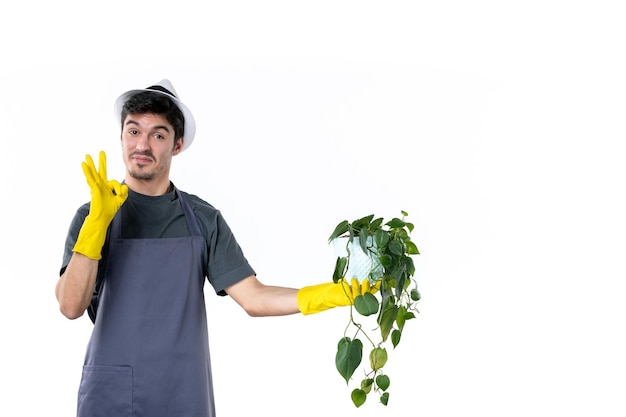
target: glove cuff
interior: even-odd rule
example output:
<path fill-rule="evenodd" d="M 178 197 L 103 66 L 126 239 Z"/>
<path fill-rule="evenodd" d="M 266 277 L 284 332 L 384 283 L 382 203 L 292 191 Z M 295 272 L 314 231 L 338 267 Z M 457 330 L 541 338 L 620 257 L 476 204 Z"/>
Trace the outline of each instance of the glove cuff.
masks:
<path fill-rule="evenodd" d="M 80 253 L 94 260 L 100 260 L 102 257 L 101 253 L 106 237 L 108 226 L 108 224 L 103 225 L 101 221 L 92 221 L 89 214 L 85 219 L 80 231 L 73 249 L 74 252 Z"/>
<path fill-rule="evenodd" d="M 300 312 L 304 315 L 312 314 L 318 312 L 313 310 L 310 306 L 311 296 L 310 292 L 310 287 L 303 287 L 298 291 L 297 296 L 297 301 Z"/>
<path fill-rule="evenodd" d="M 325 294 L 328 286 L 328 284 L 318 284 L 320 285 L 307 286 L 300 289 L 297 294 L 297 298 L 298 306 L 302 314 L 306 315 L 318 313 L 334 307 L 336 306 L 326 302 Z"/>
<path fill-rule="evenodd" d="M 351 304 L 352 300 L 349 294 L 351 290 L 342 279 L 339 283 L 332 282 L 303 287 L 298 291 L 297 296 L 298 305 L 301 312 L 305 315 L 317 313 L 339 306 L 346 306 Z"/>

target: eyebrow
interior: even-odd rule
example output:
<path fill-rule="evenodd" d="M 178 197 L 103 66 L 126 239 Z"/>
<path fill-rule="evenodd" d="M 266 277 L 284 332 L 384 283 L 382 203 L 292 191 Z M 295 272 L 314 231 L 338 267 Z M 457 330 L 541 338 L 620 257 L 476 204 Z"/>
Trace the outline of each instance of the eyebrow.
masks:
<path fill-rule="evenodd" d="M 170 130 L 167 126 L 163 125 L 157 125 L 149 127 L 152 130 L 157 130 L 161 129 L 164 130 L 169 133 L 171 131 Z M 141 127 L 139 123 L 131 119 L 129 119 L 125 122 L 125 126 L 131 125 L 135 125 L 136 126 Z"/>

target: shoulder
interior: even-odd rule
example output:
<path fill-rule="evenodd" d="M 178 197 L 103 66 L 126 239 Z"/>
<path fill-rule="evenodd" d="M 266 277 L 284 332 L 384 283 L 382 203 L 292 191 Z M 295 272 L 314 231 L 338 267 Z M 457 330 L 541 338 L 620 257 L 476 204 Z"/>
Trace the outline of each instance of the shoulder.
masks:
<path fill-rule="evenodd" d="M 185 197 L 190 204 L 194 211 L 198 212 L 211 213 L 220 213 L 214 206 L 198 196 L 194 194 L 189 193 L 179 190 L 181 194 Z"/>
<path fill-rule="evenodd" d="M 219 210 L 202 198 L 194 194 L 178 190 L 181 191 L 180 192 L 190 205 L 194 213 L 200 222 L 204 230 L 210 234 L 210 231 L 218 229 L 223 220 L 222 216 Z"/>

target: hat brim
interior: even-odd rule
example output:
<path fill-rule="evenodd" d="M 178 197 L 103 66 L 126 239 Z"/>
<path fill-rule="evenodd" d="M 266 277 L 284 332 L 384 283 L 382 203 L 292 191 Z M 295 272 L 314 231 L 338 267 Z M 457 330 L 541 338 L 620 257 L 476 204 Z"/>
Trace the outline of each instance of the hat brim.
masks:
<path fill-rule="evenodd" d="M 132 95 L 142 92 L 150 92 L 163 95 L 172 100 L 179 108 L 183 114 L 185 120 L 184 125 L 183 147 L 181 152 L 187 149 L 191 144 L 195 136 L 196 129 L 195 120 L 190 110 L 177 98 L 167 93 L 151 89 L 137 89 L 133 90 L 130 90 L 119 96 L 114 105 L 114 114 L 118 122 L 120 121 L 123 105 Z"/>

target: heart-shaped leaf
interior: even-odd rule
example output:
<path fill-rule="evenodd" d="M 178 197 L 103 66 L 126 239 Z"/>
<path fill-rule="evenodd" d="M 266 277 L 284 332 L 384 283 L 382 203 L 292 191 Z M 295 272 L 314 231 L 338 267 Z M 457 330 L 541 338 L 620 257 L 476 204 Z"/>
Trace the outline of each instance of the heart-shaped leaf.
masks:
<path fill-rule="evenodd" d="M 377 347 L 372 350 L 369 357 L 370 361 L 370 365 L 373 370 L 378 370 L 382 368 L 386 364 L 388 357 L 387 352 L 385 348 Z"/>
<path fill-rule="evenodd" d="M 366 400 L 367 395 L 363 390 L 359 389 L 354 389 L 351 394 L 351 398 L 354 404 L 357 408 L 361 406 Z"/>
<path fill-rule="evenodd" d="M 361 381 L 361 388 L 366 394 L 370 392 L 374 381 L 372 378 L 367 378 Z"/>
<path fill-rule="evenodd" d="M 338 224 L 333 232 L 328 239 L 329 242 L 349 231 L 349 223 L 346 219 Z"/>
<path fill-rule="evenodd" d="M 394 329 L 391 334 L 391 338 L 392 344 L 394 348 L 399 344 L 401 337 L 401 331 L 396 329 Z"/>
<path fill-rule="evenodd" d="M 386 391 L 388 388 L 390 384 L 390 378 L 386 375 L 378 375 L 376 378 L 376 383 L 378 387 L 384 391 Z"/>
<path fill-rule="evenodd" d="M 362 342 L 358 339 L 351 340 L 350 338 L 344 337 L 339 342 L 335 361 L 337 370 L 348 383 L 354 372 L 361 362 L 362 358 L 362 351 L 363 347 Z"/>
<path fill-rule="evenodd" d="M 354 301 L 354 305 L 356 309 L 360 314 L 364 316 L 368 316 L 377 313 L 379 308 L 379 303 L 376 297 L 372 293 L 366 292 L 365 294 L 357 296 Z"/>

